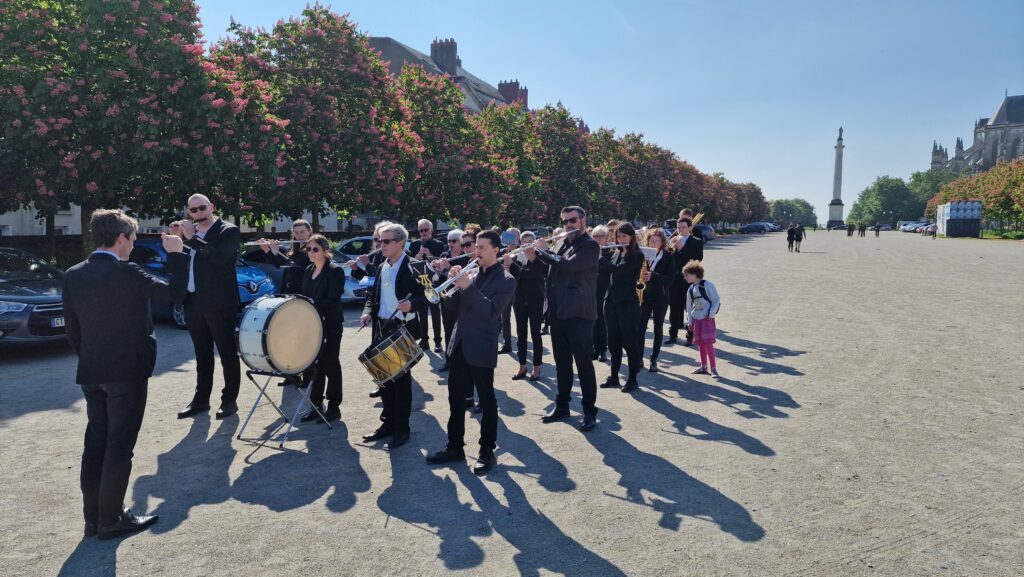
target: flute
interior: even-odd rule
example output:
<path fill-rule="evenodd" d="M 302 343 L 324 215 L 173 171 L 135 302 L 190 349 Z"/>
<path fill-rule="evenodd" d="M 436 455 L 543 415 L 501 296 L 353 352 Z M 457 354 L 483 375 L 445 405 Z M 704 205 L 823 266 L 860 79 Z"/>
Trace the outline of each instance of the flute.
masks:
<path fill-rule="evenodd" d="M 284 241 L 279 241 L 282 246 L 287 245 L 289 246 L 294 243 L 303 244 L 309 241 L 304 240 L 282 240 Z M 242 246 L 259 246 L 261 243 L 258 241 L 250 241 L 242 244 Z M 274 239 L 267 239 L 268 241 Z"/>

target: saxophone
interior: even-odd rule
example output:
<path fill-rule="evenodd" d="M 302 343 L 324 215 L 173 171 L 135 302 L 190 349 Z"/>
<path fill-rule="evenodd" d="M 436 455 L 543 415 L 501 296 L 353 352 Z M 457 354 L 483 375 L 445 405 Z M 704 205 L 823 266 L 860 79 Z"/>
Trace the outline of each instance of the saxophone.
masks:
<path fill-rule="evenodd" d="M 636 284 L 636 291 L 640 305 L 643 305 L 643 299 L 646 286 L 644 279 L 645 276 L 648 271 L 648 262 L 646 256 L 641 254 L 642 258 L 643 258 L 642 265 L 638 280 Z"/>

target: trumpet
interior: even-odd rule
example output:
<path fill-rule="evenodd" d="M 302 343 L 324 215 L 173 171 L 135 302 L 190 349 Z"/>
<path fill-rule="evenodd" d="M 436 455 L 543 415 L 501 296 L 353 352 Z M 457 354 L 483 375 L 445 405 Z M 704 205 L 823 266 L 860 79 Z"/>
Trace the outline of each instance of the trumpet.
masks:
<path fill-rule="evenodd" d="M 471 273 L 475 276 L 479 267 L 478 259 L 474 259 L 464 268 L 458 273 L 433 289 L 432 294 L 425 292 L 425 297 L 433 304 L 439 303 L 442 298 L 449 298 L 457 293 L 461 289 L 454 285 L 455 281 Z"/>
<path fill-rule="evenodd" d="M 525 244 L 508 252 L 507 255 L 515 257 L 527 249 L 534 249 L 533 242 L 542 241 L 549 244 L 553 243 L 566 238 L 570 236 L 574 235 L 578 232 L 574 230 L 561 233 L 556 235 L 552 235 L 538 239 L 528 244 Z"/>

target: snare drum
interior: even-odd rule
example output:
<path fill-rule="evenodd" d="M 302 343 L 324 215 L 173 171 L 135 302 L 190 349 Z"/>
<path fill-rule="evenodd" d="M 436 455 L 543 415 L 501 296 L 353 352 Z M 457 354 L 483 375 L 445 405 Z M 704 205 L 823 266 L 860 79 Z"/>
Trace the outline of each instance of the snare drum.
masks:
<path fill-rule="evenodd" d="M 257 299 L 244 308 L 237 330 L 236 337 L 241 360 L 253 370 L 290 375 L 298 374 L 309 368 L 316 360 L 323 340 L 323 328 L 320 316 L 309 298 L 297 295 L 267 295 Z"/>
<path fill-rule="evenodd" d="M 397 329 L 375 344 L 367 348 L 358 358 L 369 373 L 374 383 L 380 386 L 384 386 L 392 380 L 410 370 L 423 355 L 423 351 L 404 325 L 400 325 Z"/>

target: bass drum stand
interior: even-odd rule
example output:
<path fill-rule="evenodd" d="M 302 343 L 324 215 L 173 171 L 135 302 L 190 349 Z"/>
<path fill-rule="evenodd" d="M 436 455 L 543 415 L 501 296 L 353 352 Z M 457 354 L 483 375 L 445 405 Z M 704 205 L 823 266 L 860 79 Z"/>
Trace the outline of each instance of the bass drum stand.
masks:
<path fill-rule="evenodd" d="M 259 393 L 236 437 L 239 440 L 255 442 L 265 440 L 261 437 L 243 439 L 242 434 L 258 407 L 261 399 L 265 398 L 270 404 L 287 423 L 285 432 L 279 443 L 279 448 L 283 448 L 299 416 L 301 409 L 307 405 L 315 411 L 322 422 L 326 424 L 328 428 L 332 430 L 333 426 L 324 416 L 319 407 L 312 403 L 310 396 L 311 395 L 312 381 L 316 376 L 316 367 L 311 367 L 308 371 L 311 377 L 302 388 L 303 392 L 290 419 L 282 409 L 267 393 L 267 388 L 274 379 L 285 379 L 296 376 L 278 372 L 258 370 L 247 370 L 245 374 L 250 381 L 259 389 Z M 257 381 L 257 377 L 266 377 L 262 385 Z M 282 405 L 284 394 L 282 392 Z"/>

